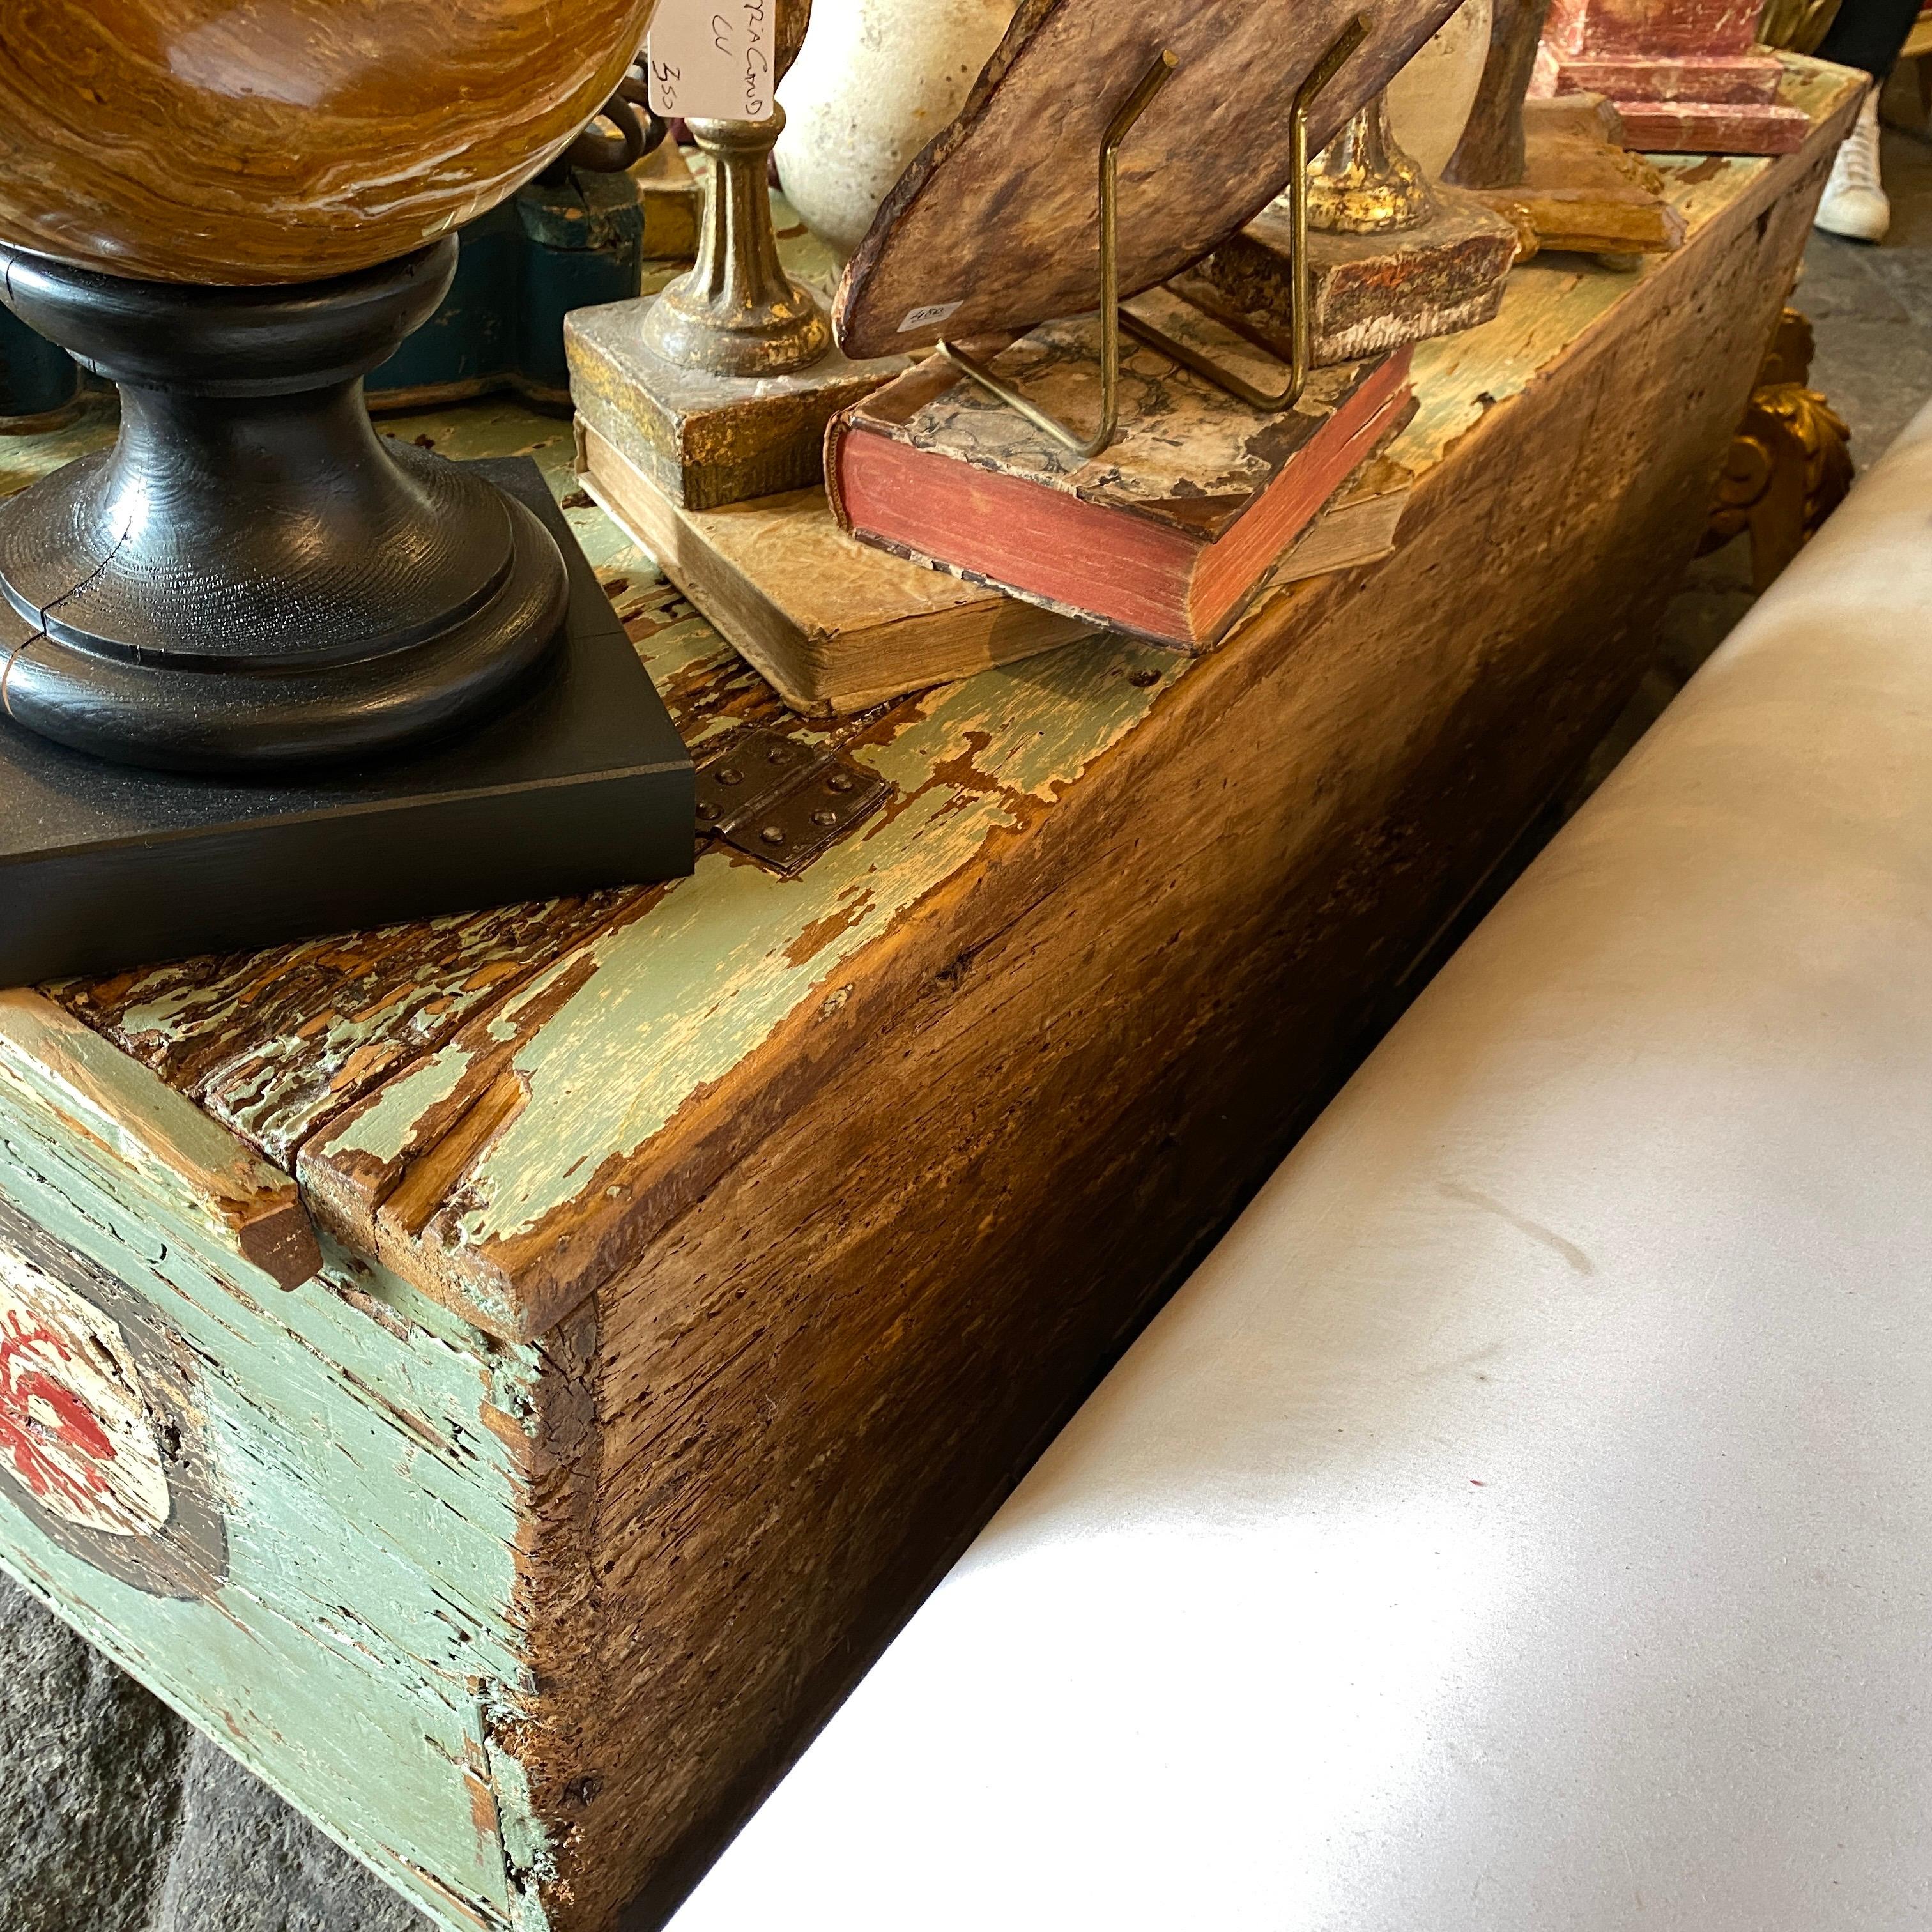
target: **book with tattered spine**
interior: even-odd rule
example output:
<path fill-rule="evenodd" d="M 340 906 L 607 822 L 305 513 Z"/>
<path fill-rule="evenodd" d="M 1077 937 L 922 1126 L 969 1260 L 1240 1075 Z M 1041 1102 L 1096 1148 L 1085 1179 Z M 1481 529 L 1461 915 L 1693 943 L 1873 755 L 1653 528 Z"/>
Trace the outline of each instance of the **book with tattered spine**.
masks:
<path fill-rule="evenodd" d="M 797 712 L 815 716 L 848 713 L 1092 635 L 1094 626 L 858 542 L 837 526 L 823 489 L 796 491 L 697 512 L 675 504 L 597 430 L 580 422 L 578 475 L 592 496 L 651 554 L 689 600 Z M 1391 554 L 1412 479 L 1406 467 L 1385 453 L 1365 463 L 1277 563 L 1270 589 L 1368 562 Z"/>
<path fill-rule="evenodd" d="M 826 486 L 839 525 L 862 542 L 989 586 L 1060 614 L 1193 650 L 1218 641 L 1273 581 L 1282 556 L 1350 476 L 1392 436 L 1412 412 L 1408 352 L 1313 372 L 1294 406 L 1271 413 L 1244 403 L 1154 348 L 1134 340 L 1122 346 L 1120 433 L 1098 457 L 1082 460 L 934 358 L 836 417 L 826 438 Z M 992 367 L 1042 409 L 1069 423 L 1090 424 L 1098 417 L 1101 385 L 1096 320 L 1045 324 L 1001 350 Z M 1136 304 L 1171 334 L 1262 388 L 1281 382 L 1276 360 L 1178 299 L 1156 291 Z"/>

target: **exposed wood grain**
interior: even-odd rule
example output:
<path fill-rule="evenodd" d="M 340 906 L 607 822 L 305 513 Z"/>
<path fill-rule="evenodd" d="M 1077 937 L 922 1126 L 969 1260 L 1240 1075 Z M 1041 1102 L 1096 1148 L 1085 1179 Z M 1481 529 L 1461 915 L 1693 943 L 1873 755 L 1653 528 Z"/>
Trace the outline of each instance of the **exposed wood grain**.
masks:
<path fill-rule="evenodd" d="M 356 1246 L 407 1266 L 410 1279 L 513 1337 L 538 1334 L 626 1259 L 648 1230 L 704 1188 L 708 1170 L 785 1103 L 766 1096 L 712 1129 L 694 1112 L 668 1124 L 763 1044 L 838 964 L 894 930 L 921 899 L 970 864 L 994 834 L 1024 824 L 1147 712 L 1154 694 L 1184 660 L 1111 638 L 908 702 L 857 730 L 852 748 L 900 788 L 898 800 L 806 874 L 814 915 L 800 922 L 800 894 L 748 862 L 715 851 L 645 920 L 620 926 L 573 953 L 308 1144 L 299 1165 L 304 1188 L 320 1213 Z M 476 1152 L 436 1214 L 412 1237 L 384 1211 L 393 1192 L 507 1072 L 522 1080 L 529 1098 Z"/>
<path fill-rule="evenodd" d="M 1644 662 L 1656 613 L 1700 525 L 1711 480 L 1806 232 L 1827 149 L 1708 224 L 1695 262 L 1645 276 L 1562 362 L 1480 421 L 1416 488 L 1403 550 L 1380 568 L 1304 588 L 1272 648 L 1244 637 L 1165 691 L 1150 718 L 1091 764 L 1070 809 L 1042 812 L 880 946 L 820 981 L 844 995 L 800 1018 L 778 1064 L 826 1070 L 794 1085 L 770 1130 L 597 1298 L 604 1329 L 603 1709 L 574 1734 L 606 1739 L 599 1790 L 564 1870 L 616 1898 L 590 1847 L 637 1844 L 685 1806 L 703 1837 L 721 1756 L 809 1721 L 814 1671 L 837 1678 L 856 1630 L 877 1630 L 1028 1444 L 1052 1388 L 1072 1389 L 1189 1244 L 1273 1160 L 1282 1136 L 1345 1070 L 1349 1042 L 1416 946 L 1621 703 Z M 698 1713 L 688 1690 L 729 1685 L 730 1708 Z M 734 1082 L 714 1096 L 721 1109 L 750 1097 Z"/>
<path fill-rule="evenodd" d="M 62 1004 L 285 1168 L 306 1137 L 550 962 L 645 896 L 634 889 L 443 918 L 216 959 L 198 959 L 57 987 Z"/>
<path fill-rule="evenodd" d="M 130 1173 L 146 1191 L 192 1218 L 285 1289 L 316 1274 L 322 1258 L 309 1216 L 290 1177 L 256 1156 L 170 1086 L 116 1052 L 98 1034 L 39 993 L 16 989 L 0 993 L 0 1087 L 8 1090 L 13 1111 L 47 1115 L 62 1134 L 97 1150 L 100 1159 Z"/>
<path fill-rule="evenodd" d="M 1311 232 L 1307 237 L 1313 359 L 1318 364 L 1344 362 L 1475 326 L 1496 315 L 1518 245 L 1515 228 L 1469 194 L 1438 184 L 1427 218 L 1414 227 L 1382 233 Z M 1174 279 L 1169 286 L 1214 313 L 1246 324 L 1284 355 L 1292 353 L 1292 320 L 1298 282 L 1291 217 L 1278 201 L 1192 269 Z"/>
<path fill-rule="evenodd" d="M 143 1594 L 79 1558 L 12 1506 L 0 1509 L 0 1562 L 110 1654 L 178 1708 L 448 1927 L 510 1932 L 518 1868 L 493 1820 L 472 1807 L 472 1757 L 488 1774 L 487 1709 L 528 1690 L 527 1663 L 510 1612 L 520 1533 L 530 1517 L 525 1425 L 550 1365 L 535 1352 L 492 1353 L 477 1335 L 390 1277 L 334 1251 L 322 1276 L 288 1294 L 250 1293 L 261 1282 L 194 1224 L 142 1196 L 127 1174 L 97 1173 L 52 1130 L 45 1138 L 10 1108 L 0 1124 L 0 1192 L 42 1229 L 127 1284 L 176 1335 L 215 1469 L 228 1545 L 228 1576 L 209 1600 L 182 1602 Z"/>
<path fill-rule="evenodd" d="M 656 1226 L 700 1194 L 718 1168 L 765 1131 L 784 1102 L 764 1092 L 721 1102 L 724 1082 L 748 1061 L 803 1077 L 799 1066 L 763 1051 L 782 1024 L 814 1009 L 814 988 L 868 941 L 893 934 L 936 886 L 1043 811 L 1096 757 L 1150 712 L 1160 691 L 1186 674 L 1184 661 L 1108 638 L 911 700 L 841 730 L 850 749 L 899 786 L 901 803 L 790 884 L 713 854 L 648 918 L 591 941 L 306 1144 L 300 1172 L 316 1207 L 345 1237 L 488 1326 L 507 1319 L 511 1334 L 532 1335 L 626 1262 Z M 1643 285 L 1591 263 L 1536 262 L 1514 274 L 1496 322 L 1415 350 L 1418 415 L 1389 453 L 1421 476 L 1491 411 L 1529 388 Z M 529 1100 L 482 1148 L 446 1205 L 412 1238 L 380 1222 L 380 1208 L 406 1166 L 434 1146 L 506 1068 L 527 1082 Z M 1672 177 L 1673 196 L 1694 227 L 1772 188 L 1769 161 L 1704 163 Z"/>
<path fill-rule="evenodd" d="M 626 1875 L 647 1880 L 676 1814 L 709 1830 L 720 1762 L 808 1720 L 814 1673 L 839 1674 L 855 1630 L 874 1630 L 1025 1448 L 1054 1389 L 1072 1389 L 1176 1258 L 1274 1156 L 1280 1137 L 1343 1070 L 1349 1041 L 1414 949 L 1620 704 L 1642 664 L 1658 605 L 1696 538 L 1710 484 L 1808 223 L 1824 156 L 1804 176 L 1760 180 L 1708 228 L 1694 260 L 1643 277 L 1559 364 L 1480 420 L 1415 489 L 1403 550 L 1379 569 L 1304 588 L 1271 640 L 1244 636 L 1165 689 L 1148 721 L 1096 760 L 1060 810 L 1006 798 L 1015 828 L 879 944 L 824 974 L 760 1070 L 786 1083 L 778 1106 L 742 1076 L 710 1096 L 715 1117 L 754 1108 L 762 1132 L 597 1298 L 604 1340 L 598 1707 L 554 1716 L 556 1754 L 530 1763 L 540 1810 L 590 1750 L 599 1786 L 559 1854 L 578 1909 L 623 1896 L 610 1848 L 644 1845 Z"/>

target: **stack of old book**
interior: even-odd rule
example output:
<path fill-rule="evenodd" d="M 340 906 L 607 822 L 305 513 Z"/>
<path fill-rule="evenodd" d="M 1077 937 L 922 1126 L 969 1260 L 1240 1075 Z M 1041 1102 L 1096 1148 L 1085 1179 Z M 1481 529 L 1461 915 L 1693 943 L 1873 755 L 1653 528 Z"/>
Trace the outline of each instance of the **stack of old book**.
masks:
<path fill-rule="evenodd" d="M 847 712 L 1112 628 L 1188 650 L 1211 647 L 1275 589 L 1389 554 L 1407 497 L 1408 472 L 1382 452 L 1412 412 L 1408 351 L 1315 371 L 1294 408 L 1267 415 L 1130 338 L 1123 349 L 1121 430 L 1101 456 L 1083 462 L 933 357 L 833 418 L 825 443 L 825 487 L 698 511 L 676 505 L 626 447 L 626 424 L 580 408 L 580 469 L 590 491 L 639 536 L 671 578 L 796 709 Z M 1096 422 L 1101 398 L 1096 320 L 1043 325 L 993 356 L 992 368 L 1048 412 L 1074 425 Z M 1278 364 L 1198 310 L 1156 292 L 1134 308 L 1260 387 L 1281 383 Z"/>

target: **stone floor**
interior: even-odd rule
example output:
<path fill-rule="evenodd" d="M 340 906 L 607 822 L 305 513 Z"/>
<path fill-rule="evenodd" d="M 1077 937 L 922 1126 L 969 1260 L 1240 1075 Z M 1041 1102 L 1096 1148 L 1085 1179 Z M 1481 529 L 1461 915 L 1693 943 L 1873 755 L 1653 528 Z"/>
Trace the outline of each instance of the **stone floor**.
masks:
<path fill-rule="evenodd" d="M 1814 232 L 1796 302 L 1814 321 L 1819 345 L 1812 379 L 1852 428 L 1853 457 L 1862 465 L 1877 458 L 1932 391 L 1932 134 L 1888 126 L 1882 136 L 1882 169 L 1893 210 L 1893 226 L 1885 243 L 1876 248 Z M 1895 80 L 1885 103 L 1902 117 L 1916 105 L 1915 92 Z"/>
<path fill-rule="evenodd" d="M 0 1578 L 0 1927 L 5 1932 L 425 1932 L 424 1921 L 278 1799 L 4 1578 Z"/>
<path fill-rule="evenodd" d="M 0 1932 L 422 1932 L 422 1922 L 362 1869 L 4 1580 L 0 1578 Z M 1896 213 L 1893 237 L 1877 250 L 1814 236 L 1797 302 L 1814 320 L 1819 347 L 1813 379 L 1852 426 L 1854 458 L 1868 464 L 1932 392 L 1932 140 L 1914 132 L 1887 132 L 1883 167 Z M 1695 565 L 1665 620 L 1655 670 L 1564 805 L 1570 809 L 1626 752 L 1750 605 L 1748 561 L 1742 541 Z"/>

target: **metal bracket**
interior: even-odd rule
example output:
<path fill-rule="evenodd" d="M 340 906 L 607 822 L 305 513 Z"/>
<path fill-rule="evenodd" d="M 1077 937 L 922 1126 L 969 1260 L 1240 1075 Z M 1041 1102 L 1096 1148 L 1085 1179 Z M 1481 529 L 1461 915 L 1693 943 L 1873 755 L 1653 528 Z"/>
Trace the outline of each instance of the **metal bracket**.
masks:
<path fill-rule="evenodd" d="M 1292 354 L 1286 386 L 1274 394 L 1264 391 L 1121 307 L 1119 290 L 1118 159 L 1126 136 L 1175 70 L 1175 56 L 1165 50 L 1147 70 L 1109 124 L 1100 157 L 1100 247 L 1102 414 L 1098 432 L 1088 439 L 1037 406 L 958 346 L 940 339 L 937 352 L 977 387 L 1021 414 L 1082 461 L 1096 457 L 1112 443 L 1118 431 L 1120 328 L 1124 326 L 1133 336 L 1250 406 L 1274 413 L 1293 406 L 1305 388 L 1312 355 L 1312 293 L 1308 259 L 1308 118 L 1313 102 L 1367 36 L 1369 15 L 1356 15 L 1305 77 L 1294 94 L 1290 113 L 1292 170 L 1288 187 L 1295 272 L 1291 316 Z"/>
<path fill-rule="evenodd" d="M 785 877 L 794 877 L 882 804 L 892 788 L 888 782 L 829 748 L 804 744 L 763 727 L 742 731 L 696 768 L 697 812 L 699 836 L 716 837 Z"/>
<path fill-rule="evenodd" d="M 941 338 L 937 351 L 976 386 L 1026 418 L 1083 461 L 1097 455 L 1112 442 L 1118 428 L 1120 318 L 1118 267 L 1118 152 L 1128 133 L 1175 70 L 1173 53 L 1165 50 L 1150 65 L 1111 121 L 1100 149 L 1099 182 L 1102 420 L 1096 434 L 1086 439 L 1030 401 L 965 351 Z"/>

